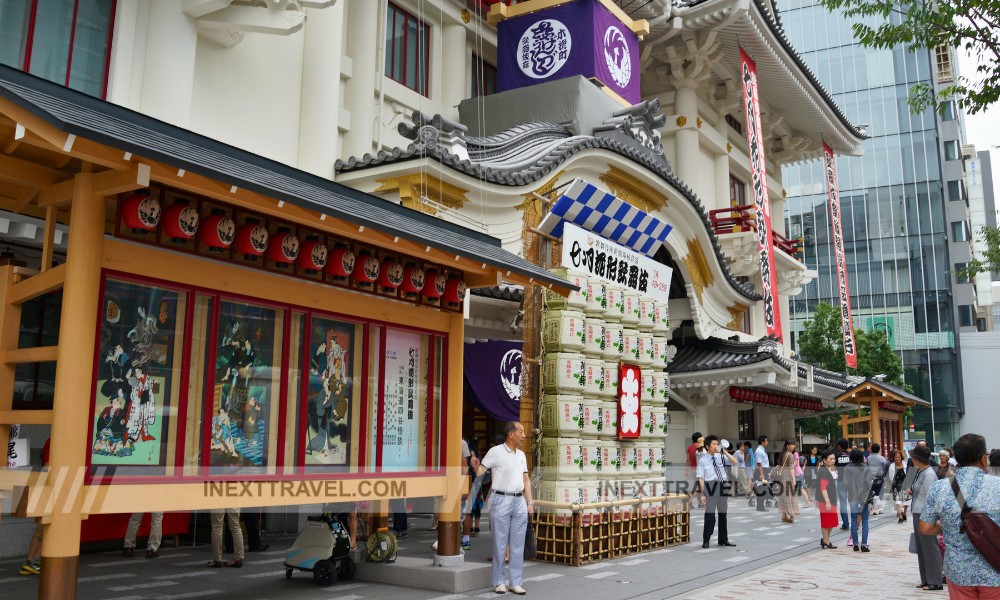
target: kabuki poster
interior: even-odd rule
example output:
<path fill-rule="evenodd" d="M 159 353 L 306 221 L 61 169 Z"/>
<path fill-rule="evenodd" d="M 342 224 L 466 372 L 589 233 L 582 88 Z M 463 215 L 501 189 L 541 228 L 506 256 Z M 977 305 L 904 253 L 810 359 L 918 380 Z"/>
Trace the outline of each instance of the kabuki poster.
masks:
<path fill-rule="evenodd" d="M 166 466 L 168 441 L 172 424 L 168 416 L 174 414 L 175 397 L 179 383 L 179 333 L 182 329 L 183 309 L 187 294 L 171 290 L 108 279 L 105 285 L 101 309 L 91 440 L 91 465 Z"/>

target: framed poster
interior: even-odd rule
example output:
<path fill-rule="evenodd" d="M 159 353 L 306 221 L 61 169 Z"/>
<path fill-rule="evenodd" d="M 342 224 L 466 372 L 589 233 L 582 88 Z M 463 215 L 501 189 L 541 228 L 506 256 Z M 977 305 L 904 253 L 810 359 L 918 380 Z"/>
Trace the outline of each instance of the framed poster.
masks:
<path fill-rule="evenodd" d="M 185 292 L 107 278 L 103 290 L 92 410 L 90 464 L 143 467 L 167 467 L 171 417 L 175 412 L 176 397 L 180 384 L 179 358 L 183 336 L 184 307 L 187 299 Z"/>
<path fill-rule="evenodd" d="M 304 438 L 306 465 L 348 465 L 350 458 L 350 447 L 352 428 L 355 417 L 352 409 L 359 384 L 356 370 L 359 366 L 355 345 L 356 334 L 361 325 L 314 316 L 311 319 L 308 347 L 308 386 L 303 418 L 306 422 L 306 434 Z"/>
<path fill-rule="evenodd" d="M 280 344 L 283 312 L 272 308 L 221 299 L 219 303 L 215 359 L 215 379 L 212 394 L 209 440 L 209 464 L 213 467 L 233 467 L 262 466 L 267 464 L 270 439 L 275 404 L 280 383 Z"/>
<path fill-rule="evenodd" d="M 383 436 L 381 467 L 386 471 L 402 471 L 416 469 L 418 465 L 419 451 L 422 446 L 418 418 L 425 413 L 420 405 L 427 378 L 426 359 L 423 355 L 424 338 L 421 334 L 388 328 L 386 332 L 386 345 L 384 357 L 384 412 L 382 416 Z"/>

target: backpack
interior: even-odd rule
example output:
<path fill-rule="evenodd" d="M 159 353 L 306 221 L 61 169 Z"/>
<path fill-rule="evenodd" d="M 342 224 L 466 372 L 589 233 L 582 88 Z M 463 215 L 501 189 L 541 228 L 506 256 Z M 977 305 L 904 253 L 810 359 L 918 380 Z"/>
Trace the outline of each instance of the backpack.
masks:
<path fill-rule="evenodd" d="M 960 533 L 964 533 L 972 544 L 989 564 L 995 569 L 1000 570 L 1000 526 L 993 521 L 988 514 L 972 509 L 966 502 L 958 485 L 955 475 L 950 477 L 952 490 L 961 509 L 961 520 Z"/>

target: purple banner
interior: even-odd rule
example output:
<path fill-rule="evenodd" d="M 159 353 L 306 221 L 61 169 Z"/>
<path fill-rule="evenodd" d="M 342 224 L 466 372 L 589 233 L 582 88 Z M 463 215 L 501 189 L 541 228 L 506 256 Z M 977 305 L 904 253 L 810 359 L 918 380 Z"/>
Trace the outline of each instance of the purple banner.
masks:
<path fill-rule="evenodd" d="M 467 391 L 471 391 L 472 399 L 481 410 L 499 421 L 515 421 L 520 419 L 520 395 L 522 342 L 496 341 L 487 342 L 466 343 L 464 350 L 464 373 Z"/>
<path fill-rule="evenodd" d="M 596 0 L 581 0 L 573 3 L 544 10 L 500 22 L 498 32 L 498 92 L 534 85 L 547 81 L 579 75 L 598 80 L 609 89 L 633 104 L 640 102 L 638 37 Z"/>

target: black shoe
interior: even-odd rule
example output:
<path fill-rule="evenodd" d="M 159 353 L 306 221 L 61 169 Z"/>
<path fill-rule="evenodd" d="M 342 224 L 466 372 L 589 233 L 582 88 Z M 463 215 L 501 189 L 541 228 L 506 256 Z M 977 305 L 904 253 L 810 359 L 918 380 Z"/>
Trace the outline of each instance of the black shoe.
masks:
<path fill-rule="evenodd" d="M 736 545 L 737 544 L 733 543 L 726 541 L 728 542 L 720 542 L 718 545 L 722 547 L 735 547 Z"/>
<path fill-rule="evenodd" d="M 848 531 L 850 530 L 850 526 L 841 526 L 841 528 L 840 529 L 844 531 Z"/>
<path fill-rule="evenodd" d="M 710 547 L 710 543 L 708 541 L 704 541 L 702 545 L 702 548 L 707 549 Z"/>
<path fill-rule="evenodd" d="M 261 545 L 249 548 L 250 551 L 259 552 L 263 552 L 267 550 L 270 546 L 267 544 L 261 544 Z"/>
<path fill-rule="evenodd" d="M 897 523 L 900 524 L 904 522 L 904 519 L 902 517 L 898 517 L 898 519 Z"/>
<path fill-rule="evenodd" d="M 941 585 L 926 585 L 922 587 L 922 589 L 928 591 L 938 591 L 943 590 L 943 586 Z"/>
<path fill-rule="evenodd" d="M 861 549 L 862 548 L 858 545 L 856 543 L 853 547 L 853 550 L 856 552 L 860 551 Z"/>
<path fill-rule="evenodd" d="M 769 509 L 765 508 L 759 508 L 755 510 L 758 512 L 769 512 Z"/>
<path fill-rule="evenodd" d="M 870 552 L 870 548 L 866 545 L 862 545 L 861 548 L 861 552 Z"/>
<path fill-rule="evenodd" d="M 128 547 L 124 548 L 124 556 L 127 557 L 133 557 L 134 553 L 134 548 L 132 547 Z"/>
<path fill-rule="evenodd" d="M 147 549 L 145 557 L 148 559 L 157 558 L 160 556 L 157 550 Z"/>

